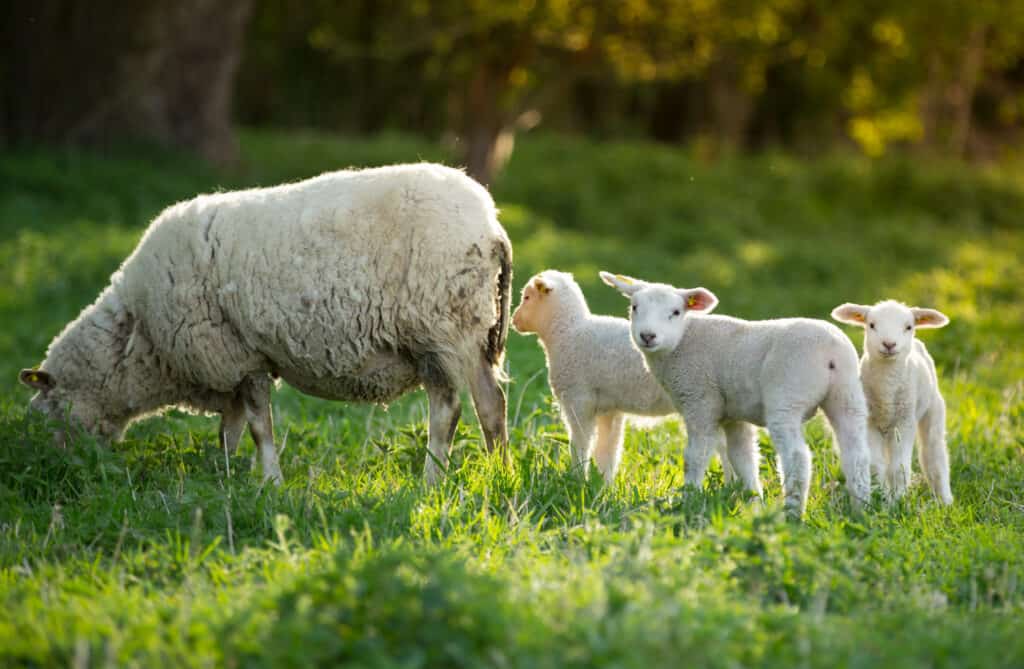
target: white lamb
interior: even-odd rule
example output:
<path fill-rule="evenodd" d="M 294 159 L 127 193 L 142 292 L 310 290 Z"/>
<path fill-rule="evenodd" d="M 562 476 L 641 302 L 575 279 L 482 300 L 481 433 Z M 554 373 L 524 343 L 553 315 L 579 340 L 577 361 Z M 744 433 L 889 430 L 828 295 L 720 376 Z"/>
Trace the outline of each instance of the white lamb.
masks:
<path fill-rule="evenodd" d="M 546 355 L 551 390 L 559 403 L 570 436 L 573 464 L 585 473 L 591 456 L 606 482 L 611 482 L 621 460 L 625 415 L 664 416 L 675 412 L 675 407 L 657 382 L 645 368 L 643 358 L 631 345 L 628 320 L 592 314 L 578 285 L 570 274 L 547 269 L 528 281 L 523 290 L 520 304 L 512 315 L 512 328 L 523 334 L 536 334 Z M 731 478 L 731 470 L 723 456 L 722 465 L 727 479 Z"/>
<path fill-rule="evenodd" d="M 40 368 L 22 371 L 20 380 L 38 391 L 29 406 L 59 420 L 63 417 L 104 438 L 117 440 L 130 422 L 173 405 L 221 414 L 221 441 L 228 451 L 236 447 L 246 422 L 260 451 L 265 478 L 280 482 L 270 407 L 271 377 L 278 376 L 305 393 L 334 400 L 387 402 L 423 384 L 427 390 L 430 418 L 425 478 L 434 482 L 443 470 L 459 415 L 459 388 L 468 385 L 489 447 L 506 446 L 505 397 L 497 381 L 507 333 L 512 250 L 487 191 L 460 171 L 428 163 L 331 173 L 283 186 L 204 195 L 172 206 L 159 215 L 100 296 L 53 341 Z"/>
<path fill-rule="evenodd" d="M 700 485 L 713 447 L 724 429 L 730 463 L 749 490 L 760 490 L 753 441 L 756 425 L 767 426 L 778 453 L 786 510 L 794 516 L 803 516 L 811 474 L 811 453 L 803 439 L 802 424 L 822 407 L 836 435 L 842 466 L 853 503 L 858 508 L 870 498 L 869 456 L 865 436 L 867 409 L 858 376 L 856 352 L 848 338 L 835 326 L 820 320 L 793 318 L 759 321 L 747 321 L 719 315 L 702 315 L 715 307 L 719 300 L 705 288 L 681 289 L 602 272 L 601 278 L 631 300 L 631 332 L 634 343 L 644 356 L 648 367 L 667 392 L 685 419 L 689 436 L 685 462 L 685 484 Z"/>
<path fill-rule="evenodd" d="M 860 365 L 860 374 L 869 409 L 868 440 L 873 469 L 890 499 L 894 502 L 904 495 L 910 482 L 915 431 L 920 439 L 919 459 L 921 467 L 935 496 L 944 504 L 952 504 L 945 433 L 946 407 L 938 386 L 935 364 L 923 343 L 914 337 L 917 328 L 943 328 L 949 321 L 945 315 L 933 309 L 912 307 L 890 300 L 870 306 L 847 303 L 832 310 L 832 317 L 838 321 L 865 328 L 864 352 Z"/>

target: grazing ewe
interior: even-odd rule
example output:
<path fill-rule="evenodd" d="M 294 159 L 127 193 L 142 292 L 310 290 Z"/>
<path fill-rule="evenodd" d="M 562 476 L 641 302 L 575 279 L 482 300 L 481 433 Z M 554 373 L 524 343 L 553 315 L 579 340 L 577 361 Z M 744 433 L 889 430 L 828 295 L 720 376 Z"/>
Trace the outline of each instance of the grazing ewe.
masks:
<path fill-rule="evenodd" d="M 444 468 L 460 412 L 459 388 L 468 385 L 489 448 L 506 446 L 505 396 L 497 381 L 506 340 L 511 276 L 511 247 L 487 190 L 458 170 L 428 163 L 329 173 L 283 186 L 204 195 L 173 205 L 160 214 L 99 297 L 53 341 L 40 368 L 21 372 L 20 380 L 38 391 L 29 406 L 58 420 L 68 415 L 72 422 L 103 438 L 117 440 L 132 421 L 170 406 L 221 413 L 221 443 L 229 452 L 236 447 L 246 422 L 260 451 L 264 478 L 280 482 L 270 406 L 271 377 L 278 376 L 305 393 L 332 400 L 387 402 L 423 384 L 427 392 L 430 416 L 426 480 L 436 482 Z"/>
<path fill-rule="evenodd" d="M 648 367 L 667 392 L 685 418 L 689 437 L 685 461 L 685 483 L 700 486 L 710 454 L 724 428 L 731 465 L 750 490 L 760 490 L 753 443 L 754 425 L 766 425 L 777 449 L 787 512 L 799 518 L 804 513 L 811 472 L 811 453 L 803 438 L 802 424 L 822 407 L 835 432 L 847 485 L 854 505 L 859 508 L 870 496 L 869 458 L 865 434 L 867 411 L 857 372 L 857 354 L 848 338 L 836 327 L 823 321 L 797 318 L 755 321 L 690 312 L 708 312 L 718 304 L 717 298 L 705 288 L 679 289 L 602 272 L 601 278 L 631 300 L 631 331 L 634 343 L 644 356 Z"/>
<path fill-rule="evenodd" d="M 611 482 L 621 459 L 625 415 L 660 416 L 675 413 L 675 407 L 657 382 L 645 368 L 642 355 L 631 346 L 628 320 L 592 314 L 578 285 L 570 274 L 552 270 L 547 270 L 529 279 L 523 290 L 521 302 L 512 317 L 513 328 L 523 334 L 536 334 L 545 352 L 551 389 L 559 403 L 570 436 L 573 464 L 586 472 L 591 454 L 605 482 Z M 723 456 L 722 463 L 727 478 L 731 477 L 731 470 Z M 596 445 L 591 451 L 596 429 Z"/>
<path fill-rule="evenodd" d="M 935 363 L 922 342 L 914 337 L 917 328 L 941 328 L 950 321 L 939 311 L 908 306 L 889 300 L 870 306 L 847 303 L 835 308 L 831 315 L 837 321 L 865 328 L 864 352 L 860 365 L 860 375 L 868 405 L 868 442 L 874 471 L 891 502 L 900 499 L 910 483 L 915 430 L 920 438 L 919 460 L 921 467 L 935 496 L 944 504 L 952 504 L 945 433 L 945 404 L 938 387 Z"/>

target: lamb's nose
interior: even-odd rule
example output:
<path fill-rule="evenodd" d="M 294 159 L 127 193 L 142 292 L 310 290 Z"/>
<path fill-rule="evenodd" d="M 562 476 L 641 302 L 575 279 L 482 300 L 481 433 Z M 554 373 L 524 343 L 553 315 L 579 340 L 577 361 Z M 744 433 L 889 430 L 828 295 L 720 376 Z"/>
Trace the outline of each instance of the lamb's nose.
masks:
<path fill-rule="evenodd" d="M 647 346 L 651 346 L 656 338 L 656 334 L 646 332 L 642 332 L 639 336 L 644 344 Z"/>
<path fill-rule="evenodd" d="M 895 348 L 896 344 L 895 342 L 886 341 L 882 341 L 883 345 L 887 350 L 891 351 Z"/>

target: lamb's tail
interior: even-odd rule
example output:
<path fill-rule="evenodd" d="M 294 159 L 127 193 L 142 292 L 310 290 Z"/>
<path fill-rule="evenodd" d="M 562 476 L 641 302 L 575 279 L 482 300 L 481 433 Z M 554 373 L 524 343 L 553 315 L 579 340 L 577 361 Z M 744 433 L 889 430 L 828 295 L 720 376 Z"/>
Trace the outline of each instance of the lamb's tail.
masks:
<path fill-rule="evenodd" d="M 494 246 L 493 253 L 498 258 L 500 265 L 496 286 L 496 300 L 498 308 L 498 319 L 489 331 L 487 346 L 485 352 L 485 358 L 497 371 L 501 368 L 506 345 L 510 316 L 512 270 L 512 250 L 511 245 L 507 238 L 503 237 Z"/>

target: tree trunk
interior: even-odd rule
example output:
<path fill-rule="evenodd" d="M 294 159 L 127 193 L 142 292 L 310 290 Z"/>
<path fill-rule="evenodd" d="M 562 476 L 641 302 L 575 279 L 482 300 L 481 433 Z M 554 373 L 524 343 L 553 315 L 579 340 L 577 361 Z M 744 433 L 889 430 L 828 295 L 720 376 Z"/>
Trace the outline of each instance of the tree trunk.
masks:
<path fill-rule="evenodd" d="M 484 63 L 477 68 L 469 82 L 464 100 L 458 111 L 459 115 L 460 139 L 462 143 L 462 157 L 468 174 L 484 185 L 489 185 L 502 166 L 510 151 L 500 151 L 500 143 L 508 144 L 514 141 L 514 128 L 506 120 L 500 106 L 500 102 L 507 76 L 507 70 Z"/>
<path fill-rule="evenodd" d="M 966 157 L 972 122 L 974 100 L 984 61 L 985 41 L 985 27 L 976 26 L 971 30 L 965 50 L 959 78 L 953 90 L 953 122 L 951 136 L 951 149 L 957 157 Z"/>
<path fill-rule="evenodd" d="M 232 92 L 251 0 L 183 0 L 174 3 L 146 0 L 129 4 L 105 0 L 89 3 L 78 0 L 42 0 L 30 3 L 16 3 L 4 24 L 2 52 L 4 72 L 0 89 L 0 141 L 7 143 L 50 142 L 94 144 L 129 139 L 142 139 L 197 151 L 211 160 L 226 161 L 235 158 L 237 149 L 230 122 Z"/>

